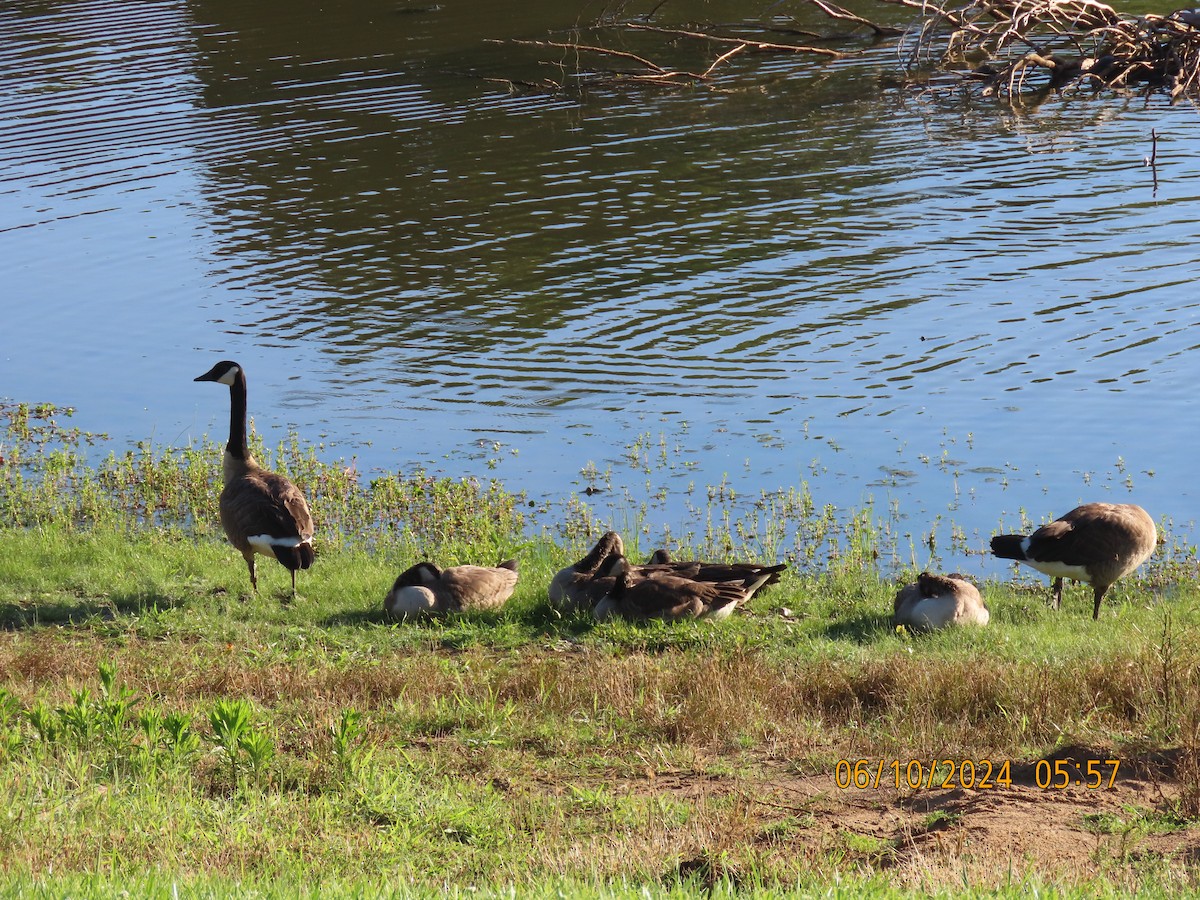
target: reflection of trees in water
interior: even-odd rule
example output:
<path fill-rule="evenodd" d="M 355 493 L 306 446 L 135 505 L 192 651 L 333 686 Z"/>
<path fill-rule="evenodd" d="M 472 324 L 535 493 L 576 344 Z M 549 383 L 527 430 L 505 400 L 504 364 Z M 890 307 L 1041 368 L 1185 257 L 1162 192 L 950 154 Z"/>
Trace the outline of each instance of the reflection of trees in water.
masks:
<path fill-rule="evenodd" d="M 280 9 L 236 7 L 195 3 L 206 101 L 226 127 L 222 153 L 211 165 L 213 184 L 207 199 L 216 216 L 224 283 L 270 297 L 262 328 L 281 336 L 307 333 L 319 323 L 324 337 L 367 350 L 429 328 L 415 342 L 486 354 L 499 344 L 527 353 L 529 347 L 590 360 L 633 339 L 659 364 L 667 353 L 692 352 L 701 366 L 705 346 L 738 346 L 757 311 L 764 319 L 806 298 L 788 287 L 795 253 L 816 250 L 818 269 L 838 252 L 805 235 L 813 220 L 844 211 L 847 201 L 829 197 L 830 184 L 795 176 L 828 167 L 856 185 L 880 175 L 844 166 L 867 158 L 876 109 L 854 110 L 835 135 L 815 123 L 822 105 L 846 100 L 830 82 L 778 86 L 765 95 L 758 78 L 717 93 L 589 96 L 567 104 L 554 98 L 509 96 L 451 66 L 455 49 L 428 48 L 403 31 L 415 17 L 393 16 L 387 25 L 295 10 L 273 31 Z M 416 44 L 422 56 L 406 58 L 403 48 Z"/>
<path fill-rule="evenodd" d="M 887 394 L 917 365 L 976 366 L 950 338 L 914 343 L 926 326 L 900 314 L 920 305 L 942 317 L 978 285 L 1028 283 L 1024 260 L 1033 239 L 1055 249 L 1065 274 L 1074 272 L 1070 248 L 1053 238 L 1060 218 L 1045 214 L 1040 166 L 992 164 L 974 148 L 1018 128 L 1033 142 L 1066 139 L 1046 113 L 980 111 L 978 100 L 950 108 L 880 88 L 880 73 L 895 71 L 891 50 L 866 51 L 832 65 L 807 60 L 753 62 L 705 90 L 586 89 L 571 99 L 500 91 L 476 77 L 482 59 L 492 70 L 512 47 L 466 52 L 497 32 L 492 22 L 443 36 L 437 14 L 380 17 L 305 6 L 272 31 L 264 10 L 239 7 L 225 20 L 199 16 L 200 69 L 220 143 L 208 156 L 220 279 L 251 297 L 256 331 L 282 339 L 317 335 L 345 360 L 421 360 L 422 376 L 469 391 L 483 384 L 532 390 L 568 376 L 587 383 L 633 381 L 684 394 L 734 390 L 832 366 L 832 381 L 866 397 Z M 997 351 L 976 322 L 966 322 L 966 347 L 991 361 Z M 1075 104 L 1069 116 L 1102 117 L 1109 104 Z M 1034 218 L 996 200 L 1016 190 Z M 1071 177 L 1094 179 L 1102 154 Z"/>

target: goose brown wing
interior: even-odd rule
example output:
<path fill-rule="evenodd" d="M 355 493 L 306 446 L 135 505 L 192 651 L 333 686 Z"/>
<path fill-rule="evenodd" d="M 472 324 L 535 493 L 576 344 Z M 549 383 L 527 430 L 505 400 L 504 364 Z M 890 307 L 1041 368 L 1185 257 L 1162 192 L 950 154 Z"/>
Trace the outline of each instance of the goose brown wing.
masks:
<path fill-rule="evenodd" d="M 716 584 L 699 582 L 666 574 L 656 574 L 631 583 L 623 593 L 620 603 L 625 614 L 632 617 L 673 619 L 699 615 L 720 595 L 720 587 Z"/>
<path fill-rule="evenodd" d="M 926 598 L 931 598 L 954 593 L 958 590 L 958 586 L 953 576 L 949 576 L 924 572 L 918 576 L 919 595 Z"/>
<path fill-rule="evenodd" d="M 442 570 L 439 588 L 447 595 L 450 602 L 459 609 L 489 610 L 499 607 L 513 594 L 517 580 L 517 572 L 507 568 L 491 568 L 466 565 Z"/>
<path fill-rule="evenodd" d="M 744 582 L 766 575 L 763 585 L 776 584 L 780 579 L 780 573 L 787 568 L 787 564 L 782 564 L 767 566 L 750 563 L 710 563 L 699 561 L 669 561 L 629 567 L 633 577 L 646 577 L 662 575 L 670 575 L 695 581 L 712 583 L 733 581 Z"/>
<path fill-rule="evenodd" d="M 231 537 L 235 532 L 243 538 L 265 534 L 275 538 L 297 538 L 309 541 L 313 534 L 313 523 L 305 498 L 298 488 L 284 477 L 268 472 L 252 472 L 228 484 L 222 493 L 221 504 L 221 519 Z"/>
<path fill-rule="evenodd" d="M 1041 563 L 1049 562 L 1070 565 L 1085 565 L 1099 558 L 1114 556 L 1118 551 L 1113 541 L 1120 541 L 1123 532 L 1122 523 L 1117 517 L 1091 512 L 1091 516 L 1073 515 L 1085 508 L 1081 508 L 1037 530 L 1030 537 L 1030 544 L 1026 556 Z"/>
<path fill-rule="evenodd" d="M 1031 535 L 1029 556 L 1040 561 L 1051 560 L 1071 565 L 1102 565 L 1145 560 L 1154 549 L 1157 537 L 1153 521 L 1143 509 L 1134 505 L 1092 503 L 1080 506 Z"/>

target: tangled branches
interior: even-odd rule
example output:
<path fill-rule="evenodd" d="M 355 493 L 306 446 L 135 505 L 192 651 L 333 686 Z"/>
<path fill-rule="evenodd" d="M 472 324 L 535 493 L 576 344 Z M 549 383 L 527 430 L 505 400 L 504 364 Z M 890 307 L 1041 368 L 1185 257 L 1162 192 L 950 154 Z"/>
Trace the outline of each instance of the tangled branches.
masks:
<path fill-rule="evenodd" d="M 985 94 L 1012 97 L 1033 89 L 1118 88 L 1141 85 L 1168 90 L 1173 100 L 1183 95 L 1195 99 L 1200 89 L 1200 13 L 1182 9 L 1165 16 L 1150 14 L 1139 16 L 1121 14 L 1097 0 L 972 0 L 964 5 L 933 7 L 911 0 L 883 0 L 925 10 L 925 14 L 908 35 L 904 56 L 909 66 L 932 63 L 956 72 L 983 86 Z"/>
<path fill-rule="evenodd" d="M 827 0 L 791 0 L 798 15 L 783 15 L 778 2 L 768 19 L 721 25 L 681 25 L 670 27 L 651 23 L 667 0 L 660 0 L 649 15 L 629 19 L 605 17 L 589 28 L 574 30 L 571 40 L 511 40 L 504 43 L 536 48 L 543 65 L 556 67 L 562 76 L 531 83 L 509 78 L 489 79 L 554 92 L 591 84 L 646 84 L 673 86 L 713 83 L 731 60 L 749 54 L 787 54 L 833 60 L 855 55 L 899 34 L 899 51 L 907 71 L 938 74 L 951 76 L 954 86 L 971 85 L 986 95 L 1012 100 L 1029 93 L 1051 90 L 1120 89 L 1141 86 L 1200 101 L 1200 10 L 1179 10 L 1168 15 L 1119 13 L 1099 0 L 876 0 L 894 14 L 899 7 L 916 20 L 906 29 L 874 22 Z M 799 12 L 814 20 L 817 30 L 801 30 Z"/>

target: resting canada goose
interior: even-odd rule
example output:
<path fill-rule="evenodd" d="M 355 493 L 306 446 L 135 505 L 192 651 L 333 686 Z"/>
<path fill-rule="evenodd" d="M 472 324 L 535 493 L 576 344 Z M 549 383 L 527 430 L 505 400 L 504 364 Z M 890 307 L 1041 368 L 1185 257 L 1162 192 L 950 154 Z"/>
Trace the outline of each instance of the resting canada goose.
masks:
<path fill-rule="evenodd" d="M 591 551 L 575 564 L 559 571 L 553 578 L 548 590 L 549 600 L 554 607 L 565 612 L 591 607 L 610 590 L 613 582 L 610 575 L 607 580 L 599 580 L 598 574 L 601 567 L 611 555 L 624 555 L 623 541 L 617 533 L 611 531 L 604 534 Z"/>
<path fill-rule="evenodd" d="M 467 565 L 441 569 L 431 562 L 425 561 L 415 565 L 398 576 L 384 603 L 386 612 L 395 619 L 420 614 L 440 614 L 468 611 L 486 611 L 500 608 L 514 592 L 518 577 L 516 560 L 508 560 L 493 568 Z"/>
<path fill-rule="evenodd" d="M 295 595 L 295 571 L 311 567 L 315 556 L 312 541 L 314 526 L 304 494 L 285 477 L 262 469 L 250 453 L 247 441 L 247 386 L 243 368 L 233 361 L 222 361 L 194 380 L 218 382 L 229 386 L 231 399 L 230 433 L 223 460 L 223 487 L 219 503 L 220 518 L 228 539 L 242 554 L 247 563 L 253 588 L 257 592 L 255 553 L 276 559 L 291 572 L 293 599 Z"/>
<path fill-rule="evenodd" d="M 613 563 L 616 558 L 624 559 L 624 545 L 618 533 L 606 532 L 585 558 L 556 574 L 549 588 L 549 597 L 553 605 L 562 610 L 593 609 L 600 600 L 610 593 L 614 584 Z M 640 566 L 625 561 L 630 583 L 652 575 L 672 575 L 698 582 L 744 581 L 764 573 L 767 577 L 760 585 L 774 584 L 780 580 L 779 573 L 787 568 L 786 564 L 763 566 L 752 563 L 706 563 L 698 561 L 673 561 L 666 549 L 658 549 L 651 555 L 646 565 Z"/>
<path fill-rule="evenodd" d="M 916 583 L 904 587 L 896 594 L 894 604 L 893 626 L 903 625 L 914 630 L 925 631 L 951 626 L 989 624 L 990 613 L 976 587 L 960 575 L 938 575 L 925 572 L 920 574 Z"/>
<path fill-rule="evenodd" d="M 788 568 L 786 563 L 768 566 L 751 563 L 710 563 L 699 561 L 678 561 L 673 559 L 666 549 L 657 549 L 643 566 L 630 565 L 631 580 L 659 573 L 669 574 L 697 581 L 708 582 L 739 581 L 763 574 L 768 576 L 761 586 L 776 584 L 780 579 L 780 573 Z M 602 563 L 601 569 L 602 575 L 604 567 Z"/>
<path fill-rule="evenodd" d="M 996 557 L 1022 562 L 1053 578 L 1054 609 L 1060 608 L 1064 577 L 1086 582 L 1094 588 L 1094 619 L 1098 619 L 1101 602 L 1107 589 L 1120 578 L 1132 572 L 1152 554 L 1157 542 L 1156 528 L 1148 513 L 1140 506 L 1129 504 L 1089 503 L 1075 508 L 1057 520 L 1036 530 L 1030 535 L 999 535 L 991 538 L 991 550 Z"/>
<path fill-rule="evenodd" d="M 749 599 L 770 577 L 770 573 L 762 573 L 737 580 L 718 582 L 697 581 L 664 572 L 654 573 L 635 580 L 632 567 L 623 556 L 610 557 L 605 569 L 614 579 L 613 588 L 594 606 L 593 615 L 599 622 L 616 615 L 635 620 L 657 618 L 672 620 L 691 618 L 727 618 L 739 604 Z"/>

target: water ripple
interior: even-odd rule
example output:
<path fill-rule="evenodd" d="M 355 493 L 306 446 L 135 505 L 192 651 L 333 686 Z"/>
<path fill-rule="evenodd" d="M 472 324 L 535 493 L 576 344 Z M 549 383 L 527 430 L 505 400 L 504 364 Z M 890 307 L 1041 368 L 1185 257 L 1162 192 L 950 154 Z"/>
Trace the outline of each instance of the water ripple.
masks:
<path fill-rule="evenodd" d="M 1111 98 L 1060 100 L 1025 110 L 920 99 L 879 87 L 895 56 L 874 48 L 836 64 L 793 58 L 737 59 L 710 89 L 652 92 L 598 86 L 575 95 L 503 90 L 491 78 L 539 78 L 548 68 L 511 45 L 484 44 L 481 37 L 539 35 L 564 12 L 551 4 L 473 5 L 476 16 L 400 15 L 384 0 L 347 7 L 302 1 L 288 17 L 255 4 L 78 0 L 52 5 L 19 0 L 0 12 L 0 241 L 21 307 L 8 318 L 17 369 L 32 371 L 67 345 L 74 356 L 193 353 L 196 346 L 263 357 L 288 372 L 299 357 L 324 385 L 275 403 L 291 415 L 352 421 L 355 432 L 410 407 L 460 433 L 487 431 L 500 413 L 528 417 L 536 434 L 648 416 L 713 419 L 755 441 L 787 447 L 800 419 L 837 423 L 864 456 L 861 481 L 908 480 L 904 466 L 881 466 L 870 448 L 920 421 L 927 437 L 947 422 L 980 435 L 998 456 L 1021 458 L 1051 429 L 1072 435 L 1070 454 L 1112 447 L 1111 422 L 1124 421 L 1121 452 L 1163 472 L 1174 451 L 1149 435 L 1190 409 L 1197 351 L 1195 122 L 1188 110 Z M 75 394 L 89 376 L 63 363 L 72 403 L 107 401 Z M 1143 166 L 1151 127 L 1160 135 L 1160 168 Z M 170 394 L 137 401 L 138 409 L 195 403 Z M 152 373 L 147 391 L 168 391 Z"/>

